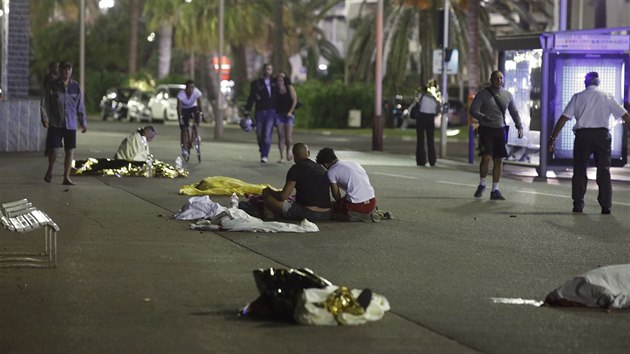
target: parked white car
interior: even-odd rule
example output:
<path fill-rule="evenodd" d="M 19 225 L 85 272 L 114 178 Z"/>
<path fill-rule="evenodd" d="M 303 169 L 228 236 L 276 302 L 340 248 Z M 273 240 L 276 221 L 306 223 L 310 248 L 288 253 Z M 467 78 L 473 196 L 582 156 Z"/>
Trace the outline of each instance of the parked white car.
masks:
<path fill-rule="evenodd" d="M 127 112 L 128 121 L 132 121 L 136 122 L 147 121 L 151 122 L 151 117 L 150 110 L 148 104 L 150 100 L 153 95 L 153 92 L 146 92 L 138 90 L 129 98 L 129 101 L 127 102 L 128 114 Z"/>
<path fill-rule="evenodd" d="M 148 104 L 150 111 L 151 120 L 166 121 L 178 121 L 177 108 L 177 95 L 180 91 L 185 89 L 185 84 L 165 84 L 163 85 L 158 85 Z"/>

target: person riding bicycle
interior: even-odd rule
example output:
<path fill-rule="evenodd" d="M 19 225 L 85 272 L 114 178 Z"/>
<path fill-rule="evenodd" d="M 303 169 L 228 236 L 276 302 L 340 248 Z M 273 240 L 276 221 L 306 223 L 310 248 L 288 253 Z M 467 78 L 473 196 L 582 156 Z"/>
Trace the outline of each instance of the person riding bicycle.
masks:
<path fill-rule="evenodd" d="M 185 89 L 180 91 L 177 96 L 177 109 L 181 134 L 180 141 L 182 152 L 182 156 L 186 162 L 189 160 L 190 150 L 194 143 L 195 148 L 200 160 L 199 142 L 200 138 L 197 133 L 197 128 L 203 118 L 203 113 L 201 109 L 201 100 L 202 92 L 196 88 L 193 80 L 189 80 L 184 84 L 186 85 Z M 189 128 L 191 127 L 191 118 L 192 120 L 192 135 Z"/>

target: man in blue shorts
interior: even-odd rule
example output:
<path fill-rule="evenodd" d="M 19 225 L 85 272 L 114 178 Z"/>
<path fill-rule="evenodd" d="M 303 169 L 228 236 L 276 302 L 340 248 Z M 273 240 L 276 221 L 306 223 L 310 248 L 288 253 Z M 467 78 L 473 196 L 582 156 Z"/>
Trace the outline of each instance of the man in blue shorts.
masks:
<path fill-rule="evenodd" d="M 285 185 L 281 191 L 275 191 L 269 188 L 263 190 L 263 196 L 265 218 L 270 219 L 278 216 L 290 220 L 300 220 L 307 219 L 312 222 L 331 219 L 332 213 L 330 194 L 330 185 L 325 168 L 309 158 L 310 152 L 307 146 L 302 143 L 296 143 L 292 150 L 295 163 L 287 172 Z M 288 200 L 295 188 L 295 201 Z"/>
<path fill-rule="evenodd" d="M 46 91 L 42 108 L 46 110 L 46 115 L 42 117 L 42 123 L 44 127 L 48 128 L 46 140 L 46 152 L 49 164 L 44 179 L 47 184 L 51 182 L 59 147 L 63 147 L 65 151 L 63 185 L 74 185 L 69 176 L 72 168 L 73 154 L 76 144 L 76 131 L 79 125 L 83 134 L 87 131 L 87 125 L 82 92 L 78 83 L 71 79 L 72 71 L 72 65 L 68 60 L 59 64 L 60 78 L 51 83 L 50 89 Z"/>
<path fill-rule="evenodd" d="M 490 78 L 490 86 L 478 92 L 472 102 L 469 112 L 479 123 L 479 146 L 481 159 L 480 166 L 480 182 L 474 195 L 475 198 L 481 198 L 486 188 L 486 179 L 488 172 L 490 160 L 493 161 L 493 181 L 490 200 L 506 200 L 498 189 L 502 170 L 502 159 L 508 156 L 506 147 L 507 139 L 507 127 L 504 113 L 508 109 L 518 131 L 518 137 L 522 139 L 523 133 L 521 120 L 511 93 L 503 88 L 504 76 L 500 71 L 493 71 Z"/>

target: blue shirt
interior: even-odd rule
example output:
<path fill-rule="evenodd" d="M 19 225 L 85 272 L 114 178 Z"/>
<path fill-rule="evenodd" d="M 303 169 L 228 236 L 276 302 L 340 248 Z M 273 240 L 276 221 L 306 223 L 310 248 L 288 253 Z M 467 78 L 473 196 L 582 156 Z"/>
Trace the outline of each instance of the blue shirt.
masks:
<path fill-rule="evenodd" d="M 77 130 L 78 126 L 86 127 L 86 117 L 81 89 L 78 83 L 74 80 L 70 80 L 67 87 L 61 80 L 54 83 L 53 89 L 50 95 L 44 98 L 49 100 L 48 104 L 49 120 L 49 126 L 59 128 L 64 128 L 70 130 Z"/>

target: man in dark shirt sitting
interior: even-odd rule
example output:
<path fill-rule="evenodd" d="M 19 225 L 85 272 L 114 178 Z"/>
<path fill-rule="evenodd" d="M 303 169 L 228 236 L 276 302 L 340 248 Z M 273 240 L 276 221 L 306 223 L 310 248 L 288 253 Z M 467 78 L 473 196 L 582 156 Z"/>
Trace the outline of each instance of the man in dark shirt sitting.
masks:
<path fill-rule="evenodd" d="M 329 220 L 332 213 L 330 197 L 330 185 L 326 171 L 323 167 L 309 158 L 310 152 L 307 146 L 302 143 L 296 143 L 292 150 L 295 163 L 287 173 L 285 185 L 281 191 L 275 191 L 269 188 L 263 190 L 263 198 L 266 218 L 272 215 L 291 220 L 300 220 L 307 219 L 312 222 L 316 221 Z M 295 201 L 288 200 L 294 189 L 296 190 Z"/>

